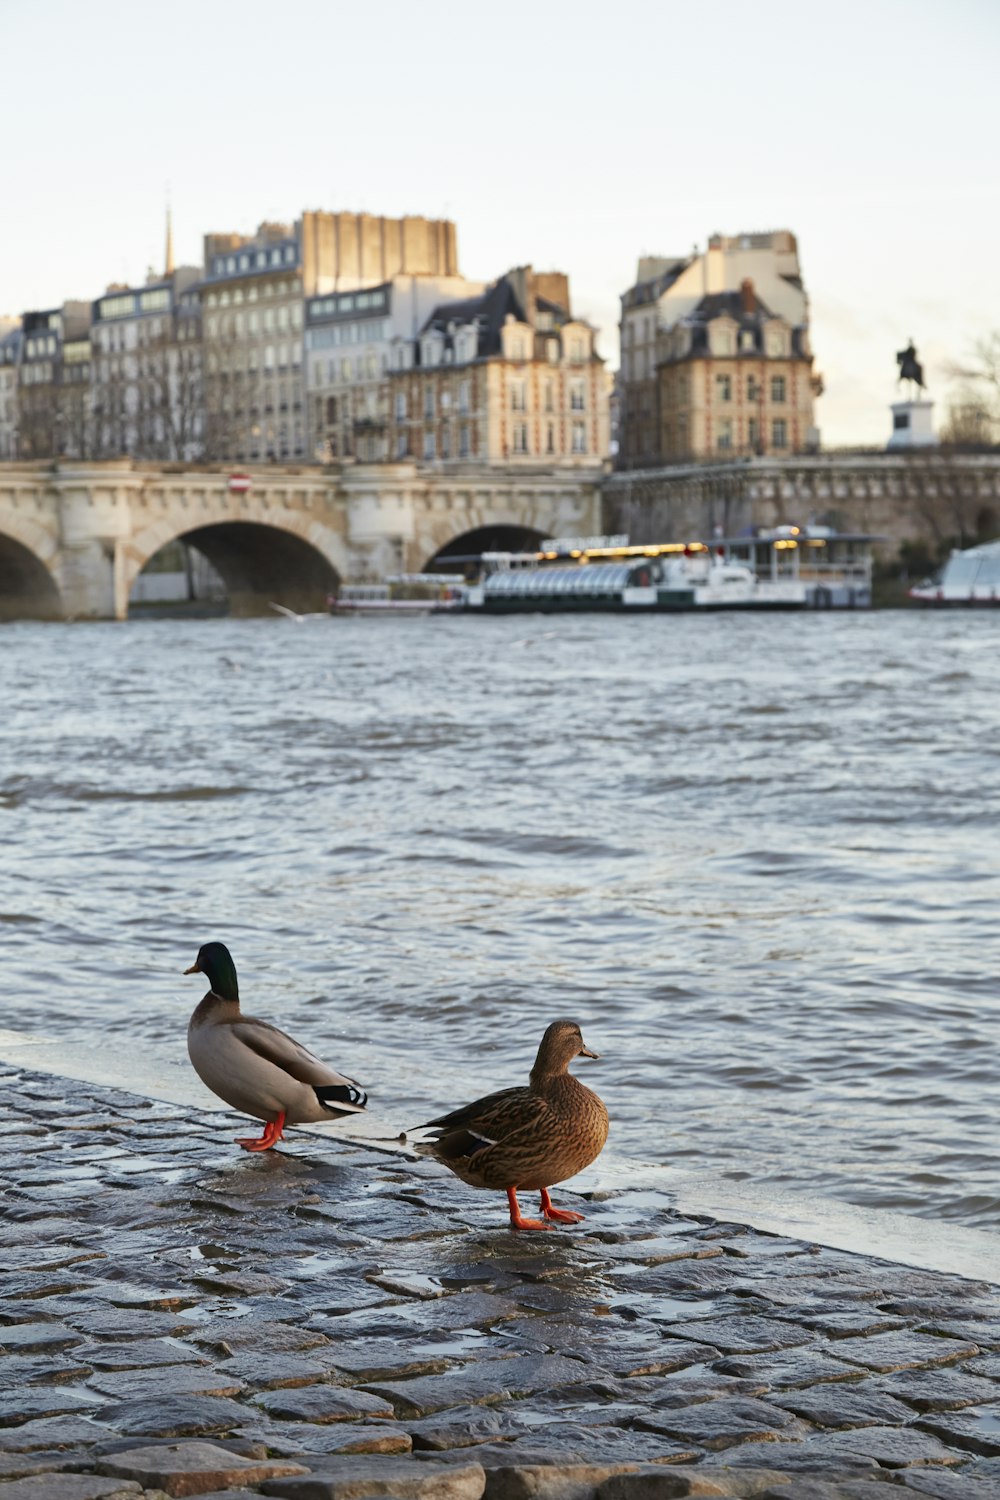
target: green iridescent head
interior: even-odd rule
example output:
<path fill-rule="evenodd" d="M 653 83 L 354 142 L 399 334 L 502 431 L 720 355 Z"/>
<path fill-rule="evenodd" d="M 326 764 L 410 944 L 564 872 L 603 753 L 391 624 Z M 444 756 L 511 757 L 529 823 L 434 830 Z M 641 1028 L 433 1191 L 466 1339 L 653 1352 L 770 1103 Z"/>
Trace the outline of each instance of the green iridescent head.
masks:
<path fill-rule="evenodd" d="M 200 948 L 195 962 L 185 973 L 203 973 L 208 980 L 212 992 L 224 999 L 238 1003 L 239 999 L 236 969 L 228 948 L 222 942 L 209 942 Z"/>

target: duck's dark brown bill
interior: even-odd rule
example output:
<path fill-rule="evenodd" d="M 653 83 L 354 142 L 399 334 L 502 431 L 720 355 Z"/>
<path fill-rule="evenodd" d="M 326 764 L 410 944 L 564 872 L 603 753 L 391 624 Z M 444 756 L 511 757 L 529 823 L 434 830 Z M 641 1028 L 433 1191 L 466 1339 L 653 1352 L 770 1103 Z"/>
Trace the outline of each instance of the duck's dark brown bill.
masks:
<path fill-rule="evenodd" d="M 578 1055 L 587 1057 L 596 1060 L 600 1060 L 600 1054 L 599 1054 L 586 1046 L 582 1046 Z"/>
<path fill-rule="evenodd" d="M 184 976 L 185 975 L 202 972 L 196 961 L 193 965 L 183 971 Z"/>

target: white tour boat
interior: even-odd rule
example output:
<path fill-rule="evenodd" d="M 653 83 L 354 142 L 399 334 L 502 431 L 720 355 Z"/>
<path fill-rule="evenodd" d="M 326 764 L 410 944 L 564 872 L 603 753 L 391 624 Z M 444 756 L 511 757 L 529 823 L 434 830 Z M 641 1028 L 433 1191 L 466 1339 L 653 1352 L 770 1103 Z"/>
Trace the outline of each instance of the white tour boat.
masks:
<path fill-rule="evenodd" d="M 988 606 L 1000 604 L 1000 539 L 968 549 L 954 551 L 938 576 L 924 581 L 909 590 L 909 597 L 918 603 L 935 606 Z"/>

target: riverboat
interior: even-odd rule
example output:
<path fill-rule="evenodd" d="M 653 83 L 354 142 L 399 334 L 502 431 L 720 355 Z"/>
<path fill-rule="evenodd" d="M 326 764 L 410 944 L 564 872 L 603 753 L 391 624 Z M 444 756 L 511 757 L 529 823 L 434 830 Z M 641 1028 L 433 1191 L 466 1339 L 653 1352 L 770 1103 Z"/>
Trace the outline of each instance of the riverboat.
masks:
<path fill-rule="evenodd" d="M 328 601 L 330 614 L 434 614 L 459 610 L 465 606 L 467 589 L 463 582 L 451 574 L 416 574 L 392 576 L 379 583 L 343 585 Z"/>
<path fill-rule="evenodd" d="M 706 542 L 629 545 L 627 537 L 607 539 L 608 545 L 575 545 L 561 541 L 542 544 L 540 551 L 521 554 L 490 552 L 463 561 L 475 565 L 479 577 L 467 586 L 465 605 L 471 611 L 493 613 L 604 610 L 617 611 L 788 610 L 867 607 L 871 599 L 871 536 L 835 533 L 828 528 L 783 527 L 749 536 L 715 539 L 710 546 Z"/>
<path fill-rule="evenodd" d="M 965 550 L 954 550 L 938 576 L 923 581 L 909 590 L 909 597 L 919 604 L 942 607 L 986 607 L 1000 605 L 1000 539 Z"/>

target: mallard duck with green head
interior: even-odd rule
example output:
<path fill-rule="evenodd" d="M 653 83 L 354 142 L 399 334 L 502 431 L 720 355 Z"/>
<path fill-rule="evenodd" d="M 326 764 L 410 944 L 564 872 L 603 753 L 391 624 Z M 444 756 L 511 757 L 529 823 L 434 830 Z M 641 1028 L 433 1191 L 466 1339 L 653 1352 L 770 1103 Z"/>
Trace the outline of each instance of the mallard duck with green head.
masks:
<path fill-rule="evenodd" d="M 236 968 L 228 948 L 219 941 L 201 946 L 194 964 L 185 973 L 203 973 L 211 986 L 192 1014 L 188 1029 L 188 1050 L 193 1067 L 206 1086 L 233 1108 L 266 1123 L 260 1138 L 238 1138 L 237 1144 L 250 1151 L 264 1151 L 278 1144 L 285 1125 L 325 1121 L 365 1111 L 368 1096 L 357 1083 L 319 1060 L 310 1051 L 271 1024 L 241 1013 Z"/>
<path fill-rule="evenodd" d="M 607 1140 L 609 1116 L 603 1101 L 569 1072 L 570 1061 L 578 1055 L 595 1059 L 600 1055 L 585 1046 L 579 1025 L 573 1020 L 557 1020 L 550 1024 L 543 1035 L 527 1086 L 512 1087 L 487 1095 L 418 1127 L 435 1131 L 432 1141 L 417 1144 L 417 1151 L 434 1156 L 470 1186 L 506 1191 L 511 1225 L 515 1230 L 548 1230 L 555 1223 L 575 1223 L 585 1218 L 578 1212 L 554 1208 L 547 1189 L 575 1175 L 596 1159 Z M 516 1194 L 520 1190 L 540 1192 L 542 1220 L 522 1218 Z"/>

